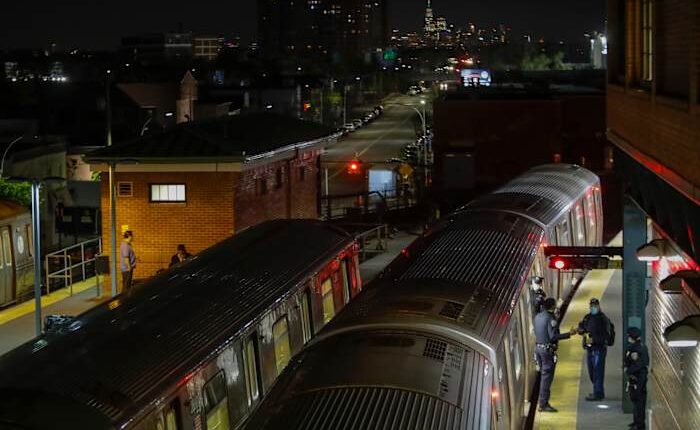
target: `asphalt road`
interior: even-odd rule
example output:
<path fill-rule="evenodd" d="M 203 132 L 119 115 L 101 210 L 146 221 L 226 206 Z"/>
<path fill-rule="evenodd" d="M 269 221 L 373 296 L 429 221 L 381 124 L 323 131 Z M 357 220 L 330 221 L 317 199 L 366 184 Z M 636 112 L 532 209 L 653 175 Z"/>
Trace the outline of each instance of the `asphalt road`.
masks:
<path fill-rule="evenodd" d="M 398 164 L 385 164 L 386 160 L 395 157 L 400 157 L 401 149 L 407 144 L 416 141 L 416 131 L 420 129 L 420 119 L 413 107 L 422 112 L 421 98 L 426 100 L 426 111 L 430 108 L 429 96 L 417 96 L 397 95 L 383 101 L 384 110 L 383 114 L 372 122 L 342 138 L 332 146 L 327 148 L 321 160 L 322 169 L 328 169 L 328 194 L 325 188 L 325 172 L 322 172 L 322 194 L 341 195 L 362 192 L 364 188 L 364 182 L 361 175 L 351 175 L 347 173 L 347 163 L 357 157 L 365 168 L 395 168 Z M 354 118 L 348 118 L 349 122 Z"/>

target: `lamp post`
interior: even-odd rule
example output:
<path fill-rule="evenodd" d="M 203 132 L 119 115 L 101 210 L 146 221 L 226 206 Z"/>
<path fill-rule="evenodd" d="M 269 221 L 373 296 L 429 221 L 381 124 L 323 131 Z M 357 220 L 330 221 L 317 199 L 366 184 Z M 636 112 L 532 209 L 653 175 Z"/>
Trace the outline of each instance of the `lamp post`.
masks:
<path fill-rule="evenodd" d="M 42 333 L 41 283 L 42 278 L 41 267 L 41 237 L 40 230 L 41 226 L 40 213 L 40 192 L 41 182 L 34 179 L 31 183 L 31 204 L 32 226 L 34 250 L 33 254 L 34 272 L 35 317 L 35 333 L 38 338 Z"/>

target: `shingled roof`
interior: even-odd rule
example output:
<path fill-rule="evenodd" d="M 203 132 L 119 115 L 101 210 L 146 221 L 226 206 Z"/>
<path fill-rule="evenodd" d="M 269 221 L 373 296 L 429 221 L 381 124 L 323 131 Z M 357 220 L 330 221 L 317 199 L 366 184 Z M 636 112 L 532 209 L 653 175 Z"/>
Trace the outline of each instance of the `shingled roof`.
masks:
<path fill-rule="evenodd" d="M 191 123 L 184 123 L 160 133 L 146 136 L 120 143 L 94 151 L 85 157 L 88 162 L 129 159 L 139 161 L 164 162 L 179 162 L 183 161 L 196 162 L 243 162 L 252 157 L 295 145 L 299 145 L 332 136 L 335 131 L 322 125 L 286 116 L 270 113 L 255 113 L 228 117 L 205 122 Z"/>

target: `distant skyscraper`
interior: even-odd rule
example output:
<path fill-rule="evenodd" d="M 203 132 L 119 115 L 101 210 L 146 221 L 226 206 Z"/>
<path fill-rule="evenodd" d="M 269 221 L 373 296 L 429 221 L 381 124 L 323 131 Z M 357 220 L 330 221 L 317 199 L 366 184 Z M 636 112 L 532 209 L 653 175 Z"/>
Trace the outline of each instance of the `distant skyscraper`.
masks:
<path fill-rule="evenodd" d="M 433 12 L 431 0 L 427 0 L 427 3 L 425 15 L 425 22 L 424 31 L 429 35 L 434 34 L 436 30 L 436 26 Z"/>
<path fill-rule="evenodd" d="M 265 55 L 270 56 L 293 56 L 318 58 L 324 55 L 337 59 L 366 55 L 384 47 L 387 40 L 387 25 L 386 0 L 258 0 L 259 41 Z"/>

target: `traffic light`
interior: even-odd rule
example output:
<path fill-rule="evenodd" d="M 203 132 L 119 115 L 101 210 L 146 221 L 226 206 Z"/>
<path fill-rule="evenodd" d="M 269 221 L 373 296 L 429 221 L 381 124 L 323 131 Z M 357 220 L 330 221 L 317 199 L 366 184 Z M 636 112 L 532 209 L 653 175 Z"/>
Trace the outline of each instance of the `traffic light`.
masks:
<path fill-rule="evenodd" d="M 559 270 L 572 270 L 576 269 L 581 270 L 603 269 L 614 268 L 618 268 L 615 260 L 610 260 L 606 257 L 588 256 L 563 256 L 555 255 L 549 257 L 549 268 Z"/>
<path fill-rule="evenodd" d="M 360 174 L 362 170 L 362 162 L 358 160 L 353 160 L 348 163 L 347 170 L 349 174 Z"/>

